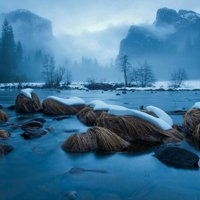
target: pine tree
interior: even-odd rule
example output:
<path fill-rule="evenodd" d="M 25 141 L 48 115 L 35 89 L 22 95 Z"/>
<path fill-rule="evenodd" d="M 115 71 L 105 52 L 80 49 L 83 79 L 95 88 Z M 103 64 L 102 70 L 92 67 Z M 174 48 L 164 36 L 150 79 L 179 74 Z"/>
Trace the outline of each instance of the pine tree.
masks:
<path fill-rule="evenodd" d="M 14 40 L 14 36 L 12 26 L 8 23 L 7 19 L 5 19 L 2 27 L 1 42 L 1 67 L 0 65 L 1 74 L 0 81 L 3 82 L 12 82 L 15 75 L 16 65 L 17 65 L 16 56 L 16 45 Z"/>
<path fill-rule="evenodd" d="M 17 65 L 18 69 L 22 67 L 23 61 L 23 51 L 22 46 L 20 41 L 18 41 L 16 49 L 16 51 Z"/>

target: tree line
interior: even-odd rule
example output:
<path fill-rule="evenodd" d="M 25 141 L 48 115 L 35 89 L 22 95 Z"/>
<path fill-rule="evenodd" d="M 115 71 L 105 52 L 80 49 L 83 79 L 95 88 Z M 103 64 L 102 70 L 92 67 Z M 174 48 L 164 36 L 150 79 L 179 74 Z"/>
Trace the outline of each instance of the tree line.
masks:
<path fill-rule="evenodd" d="M 126 87 L 130 86 L 141 87 L 146 87 L 151 86 L 155 83 L 156 79 L 151 66 L 145 61 L 142 63 L 138 63 L 138 67 L 134 67 L 132 63 L 129 60 L 127 55 L 121 55 L 117 60 L 117 65 L 122 73 L 123 73 L 124 85 Z M 182 85 L 185 80 L 187 80 L 187 75 L 185 69 L 181 68 L 180 68 L 170 73 L 170 84 L 169 86 L 173 88 L 178 88 Z"/>
<path fill-rule="evenodd" d="M 0 77 L 0 82 L 13 82 L 19 79 L 18 69 L 20 66 L 22 62 L 22 54 L 23 54 L 21 42 L 19 40 L 16 44 L 14 37 L 14 35 L 12 27 L 8 22 L 6 18 L 3 23 L 0 41 L 0 72 L 1 70 Z"/>

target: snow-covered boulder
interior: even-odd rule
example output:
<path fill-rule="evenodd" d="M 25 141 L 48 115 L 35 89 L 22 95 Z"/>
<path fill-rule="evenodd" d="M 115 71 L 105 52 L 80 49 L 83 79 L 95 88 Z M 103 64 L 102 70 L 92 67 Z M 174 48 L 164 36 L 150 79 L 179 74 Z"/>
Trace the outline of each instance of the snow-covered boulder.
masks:
<path fill-rule="evenodd" d="M 16 111 L 20 113 L 32 113 L 37 112 L 41 110 L 41 106 L 39 98 L 33 90 L 29 88 L 25 89 L 22 89 L 18 95 L 17 94 L 16 101 Z"/>
<path fill-rule="evenodd" d="M 78 113 L 79 111 L 85 107 L 85 101 L 82 99 L 77 97 L 73 97 L 66 99 L 58 97 L 52 96 L 50 96 L 43 100 L 42 105 L 44 114 L 53 115 L 74 115 Z"/>
<path fill-rule="evenodd" d="M 152 143 L 153 142 L 158 143 L 175 142 L 179 142 L 183 137 L 181 133 L 180 133 L 176 130 L 172 128 L 168 130 L 168 125 L 161 128 L 161 127 L 157 126 L 153 123 L 144 118 L 139 117 L 134 115 L 127 114 L 123 115 L 115 115 L 107 113 L 103 113 L 98 120 L 97 125 L 101 127 L 104 127 L 114 132 L 119 136 L 130 143 L 138 141 L 143 141 Z M 167 130 L 163 130 L 162 128 L 167 128 Z"/>
<path fill-rule="evenodd" d="M 183 126 L 184 132 L 192 136 L 198 141 L 200 141 L 200 102 L 198 102 L 194 104 L 191 109 L 188 110 L 185 114 L 183 118 Z"/>
<path fill-rule="evenodd" d="M 0 121 L 3 122 L 7 122 L 8 120 L 8 116 L 4 111 L 0 109 Z"/>
<path fill-rule="evenodd" d="M 173 123 L 171 119 L 165 112 L 158 108 L 154 107 L 147 108 L 152 112 L 156 114 L 156 117 L 146 113 L 137 110 L 129 109 L 125 107 L 121 106 L 108 104 L 104 102 L 100 101 L 94 101 L 90 104 L 94 110 L 99 110 L 108 111 L 101 114 L 97 121 L 97 126 L 104 127 L 112 131 L 117 134 L 125 140 L 129 142 L 133 142 L 139 140 L 149 142 L 163 142 L 172 141 L 177 142 L 175 141 L 179 141 L 184 137 L 179 132 L 172 127 Z"/>

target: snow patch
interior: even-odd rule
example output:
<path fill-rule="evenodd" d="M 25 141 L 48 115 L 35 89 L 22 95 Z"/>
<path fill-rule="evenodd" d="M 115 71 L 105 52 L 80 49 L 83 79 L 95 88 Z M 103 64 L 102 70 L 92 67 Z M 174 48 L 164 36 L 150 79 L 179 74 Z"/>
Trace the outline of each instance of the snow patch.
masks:
<path fill-rule="evenodd" d="M 163 120 L 169 124 L 171 126 L 173 125 L 173 121 L 171 117 L 165 112 L 161 109 L 157 107 L 153 106 L 147 106 L 146 109 L 147 111 L 152 112 L 159 118 Z"/>
<path fill-rule="evenodd" d="M 68 106 L 83 105 L 85 105 L 85 101 L 82 99 L 78 97 L 73 97 L 66 99 L 54 96 L 50 96 L 46 98 L 49 99 L 50 99 L 58 102 L 63 104 L 67 106 Z"/>
<path fill-rule="evenodd" d="M 192 108 L 199 109 L 200 109 L 200 102 L 196 102 L 192 107 Z"/>
<path fill-rule="evenodd" d="M 25 88 L 27 89 L 22 89 L 20 92 L 20 94 L 22 94 L 28 98 L 32 99 L 32 95 L 31 94 L 33 91 L 33 89 L 29 88 Z"/>
<path fill-rule="evenodd" d="M 109 111 L 112 107 L 112 109 L 121 110 L 126 110 L 127 108 L 122 106 L 116 105 L 108 104 L 103 101 L 99 100 L 95 100 L 89 103 L 89 104 L 93 109 L 97 111 L 100 110 Z"/>

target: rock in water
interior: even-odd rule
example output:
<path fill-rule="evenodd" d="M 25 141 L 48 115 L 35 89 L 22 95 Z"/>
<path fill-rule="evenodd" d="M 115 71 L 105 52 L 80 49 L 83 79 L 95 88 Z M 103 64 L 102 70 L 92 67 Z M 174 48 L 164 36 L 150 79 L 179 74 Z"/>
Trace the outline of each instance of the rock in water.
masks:
<path fill-rule="evenodd" d="M 188 169 L 194 169 L 199 167 L 198 165 L 199 157 L 195 154 L 184 149 L 177 147 L 173 147 L 167 146 L 169 147 L 161 147 L 156 150 L 155 151 L 155 155 L 153 155 L 159 159 L 159 160 L 167 165 L 177 168 Z"/>
<path fill-rule="evenodd" d="M 9 121 L 8 120 L 8 116 L 7 115 L 4 111 L 0 110 L 0 121 L 5 122 Z"/>
<path fill-rule="evenodd" d="M 32 121 L 36 121 L 42 123 L 43 124 L 47 121 L 43 118 L 37 118 L 30 120 Z"/>
<path fill-rule="evenodd" d="M 10 137 L 10 133 L 4 130 L 0 130 L 0 138 L 2 138 L 6 139 Z"/>
<path fill-rule="evenodd" d="M 8 110 L 15 110 L 15 105 L 12 105 L 8 107 Z"/>
<path fill-rule="evenodd" d="M 13 150 L 13 147 L 10 145 L 4 144 L 0 144 L 0 156 L 3 156 L 9 153 Z"/>
<path fill-rule="evenodd" d="M 48 133 L 49 132 L 45 129 L 41 128 L 28 128 L 30 129 L 26 129 L 21 135 L 24 139 L 33 139 L 38 138 Z"/>
<path fill-rule="evenodd" d="M 16 98 L 16 111 L 19 113 L 33 113 L 37 112 L 41 110 L 41 106 L 40 101 L 37 95 L 32 91 L 29 96 L 24 93 L 23 91 L 23 93 L 21 92 Z"/>
<path fill-rule="evenodd" d="M 34 129 L 38 129 L 43 127 L 43 123 L 42 123 L 38 121 L 30 121 L 30 122 L 23 124 L 22 123 L 21 129 L 25 131 L 25 130 Z"/>
<path fill-rule="evenodd" d="M 70 169 L 69 172 L 71 174 L 79 174 L 85 172 L 102 173 L 103 174 L 109 173 L 105 170 L 93 169 L 87 169 L 74 167 Z"/>

